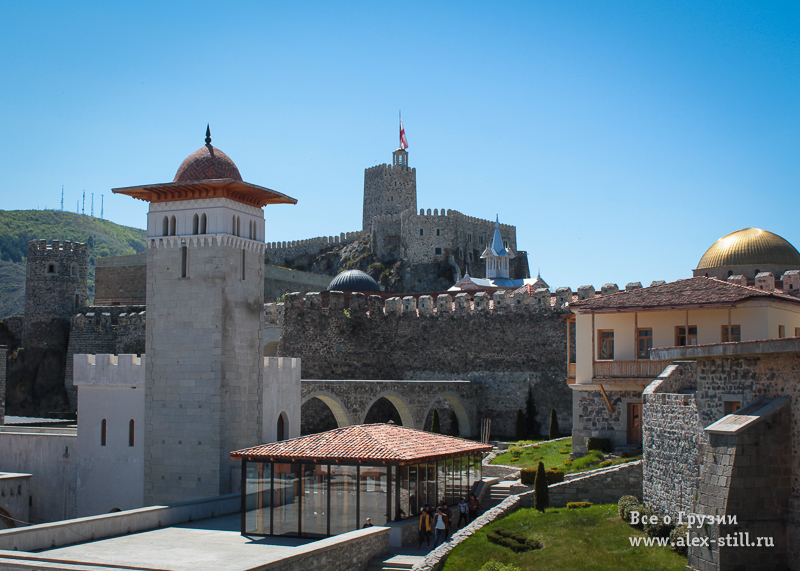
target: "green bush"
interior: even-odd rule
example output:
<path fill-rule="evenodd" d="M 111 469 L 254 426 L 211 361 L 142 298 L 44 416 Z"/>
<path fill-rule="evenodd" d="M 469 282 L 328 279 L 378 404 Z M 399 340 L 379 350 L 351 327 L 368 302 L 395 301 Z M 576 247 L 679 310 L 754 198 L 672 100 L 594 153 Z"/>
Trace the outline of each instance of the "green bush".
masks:
<path fill-rule="evenodd" d="M 613 461 L 611 460 L 605 460 L 601 462 L 600 462 L 598 466 L 599 468 L 603 468 L 611 466 L 613 463 Z"/>
<path fill-rule="evenodd" d="M 546 476 L 548 485 L 556 483 L 563 482 L 565 478 L 565 473 L 561 470 L 546 470 Z"/>
<path fill-rule="evenodd" d="M 687 556 L 688 551 L 688 547 L 685 543 L 686 536 L 689 531 L 689 527 L 686 525 L 680 525 L 682 526 L 675 527 L 670 534 L 669 538 L 672 550 L 676 552 L 678 555 Z M 682 546 L 678 544 L 682 542 Z"/>
<path fill-rule="evenodd" d="M 559 438 L 560 434 L 556 410 L 555 408 L 552 408 L 551 411 L 549 431 L 549 439 L 554 439 Z"/>
<path fill-rule="evenodd" d="M 633 512 L 638 512 L 638 520 L 636 524 L 633 524 L 633 527 L 644 530 L 643 520 L 648 519 L 652 516 L 656 514 L 651 510 L 645 506 L 639 505 L 630 508 L 627 512 L 628 518 L 625 520 L 631 522 L 631 517 Z"/>
<path fill-rule="evenodd" d="M 605 438 L 589 437 L 587 440 L 587 449 L 590 451 L 595 450 L 599 450 L 603 452 L 610 452 L 612 449 L 611 442 L 609 438 Z"/>
<path fill-rule="evenodd" d="M 517 567 L 511 564 L 506 565 L 497 561 L 489 561 L 482 566 L 479 571 L 520 571 L 519 567 Z"/>
<path fill-rule="evenodd" d="M 624 520 L 628 521 L 625 515 L 625 509 L 629 506 L 638 506 L 639 502 L 637 498 L 633 496 L 627 495 L 620 498 L 618 502 L 618 512 L 620 517 Z"/>
<path fill-rule="evenodd" d="M 643 530 L 649 537 L 668 538 L 674 528 L 674 524 L 670 523 L 665 523 L 663 515 L 655 513 L 651 511 L 652 515 L 651 518 L 655 515 L 655 521 L 649 521 L 643 524 Z"/>
<path fill-rule="evenodd" d="M 564 465 L 569 466 L 571 466 L 573 462 L 572 458 L 569 458 L 565 460 Z"/>
<path fill-rule="evenodd" d="M 532 468 L 524 468 L 520 470 L 520 479 L 522 485 L 531 486 L 535 484 L 537 470 Z"/>
<path fill-rule="evenodd" d="M 487 539 L 491 542 L 509 548 L 516 552 L 523 552 L 541 548 L 542 544 L 537 537 L 528 537 L 521 533 L 502 528 L 499 528 L 487 533 Z"/>
<path fill-rule="evenodd" d="M 591 502 L 568 502 L 566 506 L 569 509 L 578 509 L 585 508 L 589 507 L 593 505 Z"/>
<path fill-rule="evenodd" d="M 538 465 L 536 478 L 534 486 L 534 504 L 535 509 L 543 513 L 549 505 L 549 500 L 548 483 L 545 468 L 543 463 L 539 461 Z"/>
<path fill-rule="evenodd" d="M 519 446 L 515 445 L 513 445 L 509 447 L 509 452 L 513 460 L 514 459 L 518 459 L 520 458 L 522 454 L 522 450 Z"/>

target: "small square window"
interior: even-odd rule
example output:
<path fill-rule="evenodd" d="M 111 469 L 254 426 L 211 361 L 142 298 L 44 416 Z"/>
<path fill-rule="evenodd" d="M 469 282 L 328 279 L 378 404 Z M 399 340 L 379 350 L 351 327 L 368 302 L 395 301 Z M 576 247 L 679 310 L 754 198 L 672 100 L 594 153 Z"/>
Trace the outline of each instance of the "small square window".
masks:
<path fill-rule="evenodd" d="M 778 338 L 784 338 L 786 337 L 785 326 L 783 325 L 779 325 L 778 328 Z"/>
<path fill-rule="evenodd" d="M 422 228 L 420 228 L 419 233 L 420 236 L 423 236 L 424 234 L 424 229 Z"/>
<path fill-rule="evenodd" d="M 57 268 L 56 264 L 54 263 L 48 263 L 46 266 L 46 273 L 49 274 L 56 274 L 57 272 L 56 268 Z"/>
<path fill-rule="evenodd" d="M 732 325 L 730 326 L 722 326 L 722 342 L 737 342 L 741 341 L 741 327 L 738 325 Z"/>
<path fill-rule="evenodd" d="M 437 228 L 436 231 L 436 236 L 440 236 L 440 229 Z"/>
<path fill-rule="evenodd" d="M 442 249 L 437 247 L 436 249 L 435 247 L 435 255 L 441 255 L 442 253 Z"/>

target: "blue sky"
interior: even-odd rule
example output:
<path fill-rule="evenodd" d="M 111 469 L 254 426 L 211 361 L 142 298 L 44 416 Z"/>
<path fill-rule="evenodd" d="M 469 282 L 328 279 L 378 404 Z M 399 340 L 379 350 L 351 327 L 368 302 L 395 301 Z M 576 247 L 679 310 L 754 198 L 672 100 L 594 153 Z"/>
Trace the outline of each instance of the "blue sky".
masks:
<path fill-rule="evenodd" d="M 95 194 L 95 215 L 103 193 L 106 219 L 143 228 L 147 204 L 111 194 L 110 188 L 172 180 L 181 160 L 202 145 L 206 123 L 211 123 L 213 143 L 236 162 L 245 180 L 297 197 L 298 205 L 266 207 L 267 241 L 300 239 L 361 229 L 364 168 L 389 161 L 397 144 L 397 112 L 402 108 L 411 165 L 417 168 L 418 207 L 447 208 L 516 225 L 519 249 L 527 250 L 532 273 L 540 272 L 552 287 L 687 278 L 706 248 L 724 234 L 750 225 L 773 231 L 800 247 L 797 219 L 800 143 L 800 2 L 429 2 L 77 3 L 4 1 L 0 2 L 2 131 L 0 149 L 5 172 L 0 184 L 0 209 L 58 208 L 63 183 L 66 209 L 74 211 L 82 191 Z"/>

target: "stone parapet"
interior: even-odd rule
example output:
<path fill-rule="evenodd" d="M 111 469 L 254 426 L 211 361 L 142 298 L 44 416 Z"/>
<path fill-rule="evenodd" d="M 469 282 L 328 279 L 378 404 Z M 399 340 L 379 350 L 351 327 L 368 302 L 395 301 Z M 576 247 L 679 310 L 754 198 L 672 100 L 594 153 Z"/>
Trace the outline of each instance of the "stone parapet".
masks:
<path fill-rule="evenodd" d="M 128 354 L 119 355 L 107 354 L 79 354 L 74 356 L 74 364 L 73 385 L 78 386 L 99 386 L 132 387 L 141 388 L 145 386 L 145 369 L 144 365 L 145 357 Z"/>

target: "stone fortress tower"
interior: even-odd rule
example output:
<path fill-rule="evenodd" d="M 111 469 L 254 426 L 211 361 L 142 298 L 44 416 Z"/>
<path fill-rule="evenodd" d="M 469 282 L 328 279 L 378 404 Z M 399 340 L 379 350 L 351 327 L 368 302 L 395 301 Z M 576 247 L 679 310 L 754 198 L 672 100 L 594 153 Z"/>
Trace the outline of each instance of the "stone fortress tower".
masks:
<path fill-rule="evenodd" d="M 408 166 L 408 152 L 400 147 L 393 154 L 393 165 L 382 164 L 365 170 L 364 183 L 363 218 L 362 228 L 365 233 L 370 231 L 373 218 L 383 215 L 398 215 L 402 212 L 408 210 L 415 212 L 417 207 L 416 186 L 416 170 Z"/>
<path fill-rule="evenodd" d="M 50 328 L 53 321 L 63 321 L 68 323 L 76 309 L 86 305 L 88 293 L 88 249 L 86 244 L 68 241 L 61 242 L 54 240 L 48 245 L 46 240 L 34 240 L 28 243 L 24 323 L 24 346 L 40 345 L 53 334 Z"/>
<path fill-rule="evenodd" d="M 112 191 L 150 202 L 147 226 L 147 288 L 144 444 L 144 504 L 152 505 L 220 495 L 231 491 L 231 477 L 236 468 L 228 452 L 256 445 L 269 436 L 264 424 L 262 337 L 264 292 L 263 286 L 264 222 L 262 207 L 269 204 L 296 204 L 296 200 L 267 188 L 244 182 L 234 162 L 213 145 L 207 130 L 206 144 L 182 162 L 173 182 L 116 189 Z"/>

